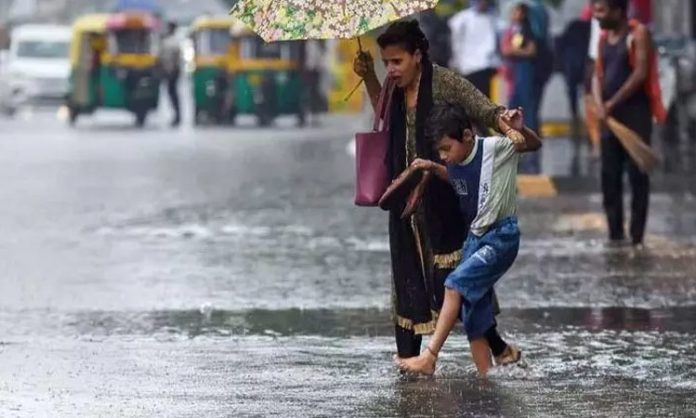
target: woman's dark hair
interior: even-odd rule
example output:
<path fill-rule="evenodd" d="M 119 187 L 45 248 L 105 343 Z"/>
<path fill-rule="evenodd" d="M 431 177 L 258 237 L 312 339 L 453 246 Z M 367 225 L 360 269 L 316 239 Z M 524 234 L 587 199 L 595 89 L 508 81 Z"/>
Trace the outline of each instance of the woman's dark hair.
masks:
<path fill-rule="evenodd" d="M 529 5 L 523 2 L 520 2 L 515 4 L 514 9 L 518 9 L 522 12 L 524 21 L 525 24 L 529 24 L 529 18 L 530 10 Z"/>
<path fill-rule="evenodd" d="M 473 130 L 472 125 L 467 113 L 459 106 L 451 104 L 440 105 L 435 106 L 431 114 L 429 123 L 432 128 L 430 140 L 434 146 L 446 136 L 461 142 L 463 138 L 465 129 Z"/>
<path fill-rule="evenodd" d="M 392 24 L 378 37 L 377 42 L 381 49 L 390 46 L 399 46 L 411 54 L 413 54 L 419 49 L 424 57 L 428 57 L 429 43 L 417 20 L 410 20 L 408 21 L 399 21 Z"/>

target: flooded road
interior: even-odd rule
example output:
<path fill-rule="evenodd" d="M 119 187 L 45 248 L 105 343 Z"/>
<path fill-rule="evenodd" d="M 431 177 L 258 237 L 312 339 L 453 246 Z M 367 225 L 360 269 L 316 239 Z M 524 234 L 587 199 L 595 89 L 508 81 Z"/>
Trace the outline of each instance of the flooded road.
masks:
<path fill-rule="evenodd" d="M 475 377 L 464 338 L 459 333 L 448 341 L 436 379 L 401 377 L 392 366 L 393 342 L 389 314 L 389 268 L 385 213 L 352 206 L 353 161 L 345 151 L 356 121 L 334 117 L 319 128 L 299 130 L 283 122 L 276 129 L 160 128 L 156 120 L 142 132 L 131 128 L 129 118 L 99 117 L 70 130 L 48 114 L 25 120 L 0 120 L 0 202 L 0 417 L 304 416 L 413 417 L 696 416 L 696 200 L 693 189 L 678 192 L 657 190 L 653 197 L 645 251 L 605 248 L 600 196 L 596 193 L 571 193 L 548 199 L 523 199 L 520 210 L 523 241 L 519 259 L 497 288 L 503 309 L 499 322 L 504 335 L 523 348 L 529 367 L 497 369 L 486 382 Z"/>

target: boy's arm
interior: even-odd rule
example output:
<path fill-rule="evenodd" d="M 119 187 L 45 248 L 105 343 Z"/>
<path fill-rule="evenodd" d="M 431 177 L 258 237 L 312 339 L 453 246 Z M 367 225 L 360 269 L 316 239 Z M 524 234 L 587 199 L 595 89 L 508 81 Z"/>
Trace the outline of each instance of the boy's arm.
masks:
<path fill-rule="evenodd" d="M 428 170 L 433 173 L 439 178 L 444 181 L 448 182 L 449 180 L 448 172 L 446 167 L 433 161 L 430 161 L 430 167 L 432 167 Z"/>
<path fill-rule="evenodd" d="M 534 152 L 538 150 L 542 147 L 542 143 L 538 135 L 532 130 L 528 127 L 524 126 L 520 132 L 524 138 L 524 142 L 517 142 L 513 141 L 514 146 L 518 153 Z"/>
<path fill-rule="evenodd" d="M 449 178 L 447 168 L 443 165 L 430 160 L 420 159 L 416 159 L 412 162 L 411 167 L 418 170 L 422 170 L 431 172 L 439 178 L 444 181 L 448 182 Z"/>
<path fill-rule="evenodd" d="M 648 61 L 650 46 L 650 39 L 648 31 L 644 26 L 640 26 L 635 32 L 636 52 L 636 64 L 631 74 L 627 80 L 612 98 L 605 103 L 605 107 L 607 114 L 611 114 L 611 111 L 619 104 L 623 102 L 630 97 L 643 86 L 648 76 L 649 63 Z"/>

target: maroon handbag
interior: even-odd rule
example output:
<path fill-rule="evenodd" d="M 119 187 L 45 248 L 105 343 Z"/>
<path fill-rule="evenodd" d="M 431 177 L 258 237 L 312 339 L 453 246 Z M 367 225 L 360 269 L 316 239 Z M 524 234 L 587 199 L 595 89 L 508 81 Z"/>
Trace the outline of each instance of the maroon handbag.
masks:
<path fill-rule="evenodd" d="M 356 147 L 356 165 L 355 204 L 359 206 L 378 206 L 378 202 L 389 185 L 391 180 L 386 160 L 390 141 L 389 132 L 390 109 L 394 84 L 389 81 L 385 81 L 378 102 L 372 132 L 356 133 L 355 139 Z"/>

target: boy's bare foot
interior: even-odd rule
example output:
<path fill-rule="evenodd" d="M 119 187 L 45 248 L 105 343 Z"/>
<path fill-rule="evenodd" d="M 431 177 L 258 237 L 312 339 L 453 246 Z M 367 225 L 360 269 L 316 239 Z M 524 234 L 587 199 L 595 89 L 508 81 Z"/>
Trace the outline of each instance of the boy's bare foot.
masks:
<path fill-rule="evenodd" d="M 499 356 L 495 357 L 496 365 L 501 366 L 517 363 L 521 360 L 522 352 L 517 348 L 513 346 L 508 344 L 504 352 Z"/>
<path fill-rule="evenodd" d="M 437 356 L 428 348 L 418 356 L 404 359 L 397 356 L 394 357 L 396 365 L 402 370 L 415 373 L 427 375 L 434 375 L 437 360 Z"/>

